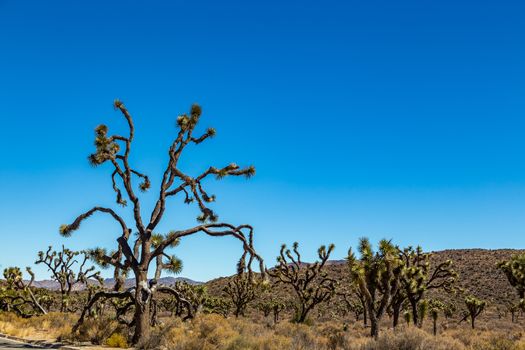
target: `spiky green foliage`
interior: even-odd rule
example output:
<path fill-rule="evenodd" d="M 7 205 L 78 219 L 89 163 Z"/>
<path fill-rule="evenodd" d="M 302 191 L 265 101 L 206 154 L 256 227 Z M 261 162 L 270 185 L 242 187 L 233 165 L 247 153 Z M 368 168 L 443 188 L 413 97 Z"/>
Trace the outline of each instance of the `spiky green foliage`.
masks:
<path fill-rule="evenodd" d="M 231 311 L 232 306 L 230 302 L 224 298 L 220 297 L 208 297 L 204 305 L 203 312 L 210 314 L 212 313 L 221 315 L 226 318 L 228 317 Z"/>
<path fill-rule="evenodd" d="M 498 268 L 504 273 L 508 280 L 511 285 L 515 288 L 518 295 L 519 299 L 525 299 L 525 253 L 521 254 L 514 255 L 507 261 L 502 261 L 497 264 Z"/>
<path fill-rule="evenodd" d="M 412 318 L 412 314 L 408 310 L 403 313 L 403 316 L 408 327 L 410 325 Z"/>
<path fill-rule="evenodd" d="M 484 311 L 486 306 L 486 302 L 475 297 L 471 295 L 465 297 L 464 301 L 466 309 L 465 314 L 462 321 L 470 318 L 472 330 L 475 328 L 475 321 L 478 316 Z"/>
<path fill-rule="evenodd" d="M 437 322 L 439 315 L 439 313 L 444 311 L 446 307 L 446 305 L 440 301 L 436 299 L 431 299 L 426 305 L 433 322 L 433 334 L 437 336 Z"/>
<path fill-rule="evenodd" d="M 23 280 L 23 273 L 19 267 L 9 267 L 3 270 L 3 275 L 7 285 L 0 290 L 0 304 L 4 308 L 14 311 L 23 317 L 28 317 L 40 314 L 46 314 L 47 312 L 41 304 L 39 299 L 33 291 L 32 286 L 35 277 L 30 267 L 26 267 L 26 271 L 30 276 L 30 281 L 28 282 Z"/>
<path fill-rule="evenodd" d="M 319 259 L 313 263 L 306 263 L 301 260 L 301 256 L 298 249 L 298 244 L 296 241 L 290 251 L 283 243 L 277 260 L 277 264 L 274 269 L 267 271 L 268 274 L 275 279 L 275 284 L 281 284 L 293 288 L 295 299 L 294 304 L 295 314 L 293 320 L 295 322 L 302 323 L 306 321 L 309 313 L 318 305 L 326 302 L 331 299 L 335 292 L 336 281 L 329 277 L 325 269 L 328 260 L 335 247 L 332 243 L 327 247 L 323 245 L 317 251 Z"/>
<path fill-rule="evenodd" d="M 429 309 L 429 305 L 428 301 L 424 299 L 425 300 L 420 300 L 417 306 L 418 314 L 420 319 L 419 322 L 421 328 L 427 315 Z"/>
<path fill-rule="evenodd" d="M 380 241 L 376 253 L 373 249 L 368 238 L 361 238 L 358 246 L 359 258 L 353 253 L 352 249 L 349 250 L 347 259 L 349 270 L 350 280 L 358 286 L 366 301 L 366 306 L 371 326 L 370 333 L 372 337 L 377 338 L 379 333 L 379 322 L 383 316 L 393 297 L 396 293 L 399 287 L 399 280 L 403 271 L 403 264 L 398 255 L 398 250 L 390 241 L 384 240 Z"/>
<path fill-rule="evenodd" d="M 208 302 L 210 296 L 208 295 L 206 287 L 203 285 L 192 285 L 182 281 L 177 281 L 173 287 L 173 290 L 177 292 L 177 294 L 173 294 L 168 298 L 163 298 L 162 303 L 166 310 L 171 312 L 173 316 L 182 317 L 184 318 L 186 314 L 189 314 L 189 318 L 193 318 L 203 311 Z M 191 309 L 189 313 L 187 313 L 189 307 Z"/>
<path fill-rule="evenodd" d="M 449 293 L 453 293 L 456 280 L 457 281 L 458 275 L 454 269 L 452 260 L 448 260 L 433 267 L 430 262 L 431 254 L 423 252 L 422 248 L 419 246 L 415 248 L 409 247 L 399 251 L 399 255 L 404 267 L 403 273 L 400 277 L 401 286 L 396 297 L 406 298 L 411 307 L 412 317 L 414 324 L 421 328 L 423 318 L 419 311 L 420 308 L 419 303 L 424 300 L 427 291 L 434 289 L 441 289 Z"/>

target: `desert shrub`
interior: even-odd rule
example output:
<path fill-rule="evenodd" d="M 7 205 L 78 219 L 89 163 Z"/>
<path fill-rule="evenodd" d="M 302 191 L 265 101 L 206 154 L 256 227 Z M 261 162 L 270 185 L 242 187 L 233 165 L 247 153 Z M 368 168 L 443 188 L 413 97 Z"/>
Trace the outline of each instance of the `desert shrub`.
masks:
<path fill-rule="evenodd" d="M 94 344 L 100 345 L 104 344 L 107 340 L 117 329 L 119 327 L 117 320 L 97 318 L 99 319 L 89 319 L 85 320 L 83 324 L 79 328 L 75 334 L 72 334 L 69 340 L 84 342 L 90 342 Z"/>
<path fill-rule="evenodd" d="M 517 344 L 512 340 L 502 334 L 493 334 L 493 335 L 476 338 L 472 341 L 471 350 L 517 350 Z"/>
<path fill-rule="evenodd" d="M 129 346 L 126 337 L 120 333 L 114 332 L 105 342 L 105 344 L 110 347 L 121 348 L 128 348 Z"/>
<path fill-rule="evenodd" d="M 361 348 L 364 350 L 437 350 L 464 350 L 465 348 L 460 342 L 446 336 L 435 337 L 420 329 L 412 327 L 413 328 L 407 328 L 401 332 L 397 332 L 388 331 L 383 333 L 377 340 L 378 341 L 371 340 Z"/>

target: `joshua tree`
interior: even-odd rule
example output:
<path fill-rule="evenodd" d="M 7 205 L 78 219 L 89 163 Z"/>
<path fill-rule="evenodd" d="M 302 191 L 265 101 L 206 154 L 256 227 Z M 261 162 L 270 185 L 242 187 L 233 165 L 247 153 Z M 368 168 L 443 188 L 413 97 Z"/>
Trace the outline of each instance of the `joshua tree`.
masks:
<path fill-rule="evenodd" d="M 394 330 L 398 326 L 401 313 L 406 307 L 407 301 L 408 303 L 406 293 L 403 288 L 398 288 L 396 292 L 392 297 L 392 300 L 390 304 L 390 311 L 392 315 L 392 321 Z M 393 281 L 393 283 L 400 283 L 397 281 Z M 365 325 L 366 327 L 366 322 Z"/>
<path fill-rule="evenodd" d="M 520 303 L 515 304 L 517 303 L 510 304 L 512 303 L 509 303 L 506 305 L 507 309 L 511 315 L 511 319 L 512 323 L 515 323 L 516 321 L 516 314 L 520 311 L 521 307 L 520 308 Z"/>
<path fill-rule="evenodd" d="M 421 328 L 426 317 L 429 309 L 429 304 L 427 300 L 420 300 L 417 305 L 417 309 L 419 318 L 419 325 L 417 325 Z"/>
<path fill-rule="evenodd" d="M 86 267 L 86 263 L 89 258 L 88 252 L 79 252 L 73 251 L 62 246 L 62 250 L 57 252 L 53 250 L 51 245 L 46 252 L 40 251 L 38 254 L 38 259 L 34 264 L 45 264 L 51 272 L 53 279 L 60 284 L 61 302 L 60 312 L 66 311 L 69 302 L 69 298 L 72 290 L 75 285 L 81 283 L 87 286 L 90 280 L 95 281 L 102 285 L 103 281 L 100 276 L 100 272 L 96 271 L 94 266 Z M 77 272 L 75 272 L 75 266 L 77 263 L 79 267 Z M 80 257 L 80 262 L 76 259 Z"/>
<path fill-rule="evenodd" d="M 163 270 L 177 269 L 180 260 L 168 254 L 168 250 L 182 238 L 199 233 L 203 233 L 215 237 L 231 236 L 241 242 L 244 251 L 238 264 L 247 268 L 251 277 L 251 263 L 256 259 L 259 263 L 259 267 L 264 274 L 263 260 L 256 254 L 253 244 L 253 228 L 248 225 L 237 226 L 219 221 L 216 213 L 208 207 L 216 198 L 204 189 L 203 182 L 213 176 L 219 179 L 229 176 L 244 176 L 248 178 L 256 174 L 253 166 L 242 168 L 233 163 L 222 168 L 210 167 L 198 176 L 190 176 L 181 170 L 179 163 L 180 158 L 190 144 L 197 145 L 215 135 L 215 130 L 211 128 L 207 129 L 202 136 L 193 136 L 201 116 L 201 108 L 197 105 L 192 106 L 189 114 L 183 114 L 177 118 L 177 130 L 173 141 L 167 153 L 168 163 L 162 177 L 157 198 L 149 218 L 144 216 L 141 207 L 141 199 L 136 190 L 135 180 L 141 180 L 137 187 L 142 191 L 147 191 L 152 186 L 149 177 L 132 166 L 130 160 L 131 147 L 134 139 L 135 129 L 132 118 L 123 103 L 117 100 L 114 104 L 115 109 L 121 112 L 128 126 L 129 135 L 110 135 L 106 125 L 99 125 L 95 130 L 95 141 L 96 151 L 87 158 L 93 166 L 107 164 L 112 168 L 111 181 L 118 205 L 125 206 L 131 203 L 132 222 L 130 226 L 115 210 L 108 207 L 96 206 L 81 214 L 69 224 L 60 226 L 60 233 L 65 236 L 69 236 L 80 227 L 81 223 L 95 213 L 106 214 L 113 218 L 120 230 L 115 251 L 107 252 L 103 249 L 96 249 L 92 251 L 93 258 L 102 263 L 115 268 L 115 276 L 118 282 L 113 292 L 102 291 L 95 294 L 92 300 L 103 298 L 129 299 L 133 301 L 134 309 L 133 325 L 134 331 L 132 342 L 135 343 L 150 331 L 151 302 L 156 291 L 160 290 L 157 284 L 158 278 Z M 200 212 L 197 218 L 200 224 L 191 228 L 176 230 L 161 235 L 155 231 L 165 215 L 167 200 L 178 195 L 182 195 L 186 204 L 196 203 Z M 133 290 L 121 291 L 123 276 L 129 272 L 133 274 L 135 281 Z M 155 277 L 148 283 L 148 269 L 155 264 Z M 132 226 L 136 230 L 136 234 L 132 236 Z"/>
<path fill-rule="evenodd" d="M 6 304 L 7 309 L 11 309 L 23 317 L 29 317 L 35 314 L 47 314 L 47 311 L 43 307 L 33 292 L 32 287 L 35 277 L 35 275 L 29 267 L 25 268 L 30 277 L 30 282 L 24 282 L 22 271 L 17 267 L 9 267 L 4 270 L 3 275 L 6 281 L 7 287 L 2 294 L 3 304 Z M 26 306 L 27 306 L 33 311 L 26 311 Z"/>
<path fill-rule="evenodd" d="M 510 284 L 515 288 L 518 295 L 519 299 L 525 299 L 525 253 L 521 254 L 514 255 L 507 261 L 502 261 L 497 264 L 498 268 L 505 274 Z"/>
<path fill-rule="evenodd" d="M 202 285 L 192 285 L 188 283 L 179 281 L 175 285 L 175 290 L 179 291 L 180 295 L 183 299 L 188 301 L 190 306 L 192 310 L 192 317 L 194 317 L 201 312 L 205 305 L 209 297 L 207 291 L 206 286 Z M 185 308 L 188 306 L 184 301 L 182 304 L 179 298 L 179 309 Z"/>
<path fill-rule="evenodd" d="M 271 313 L 273 316 L 274 325 L 278 323 L 281 312 L 285 310 L 289 306 L 289 302 L 277 295 L 277 291 L 269 286 L 263 286 L 263 287 L 259 296 L 259 301 L 256 306 L 257 309 L 263 313 L 264 317 L 268 317 Z"/>
<path fill-rule="evenodd" d="M 350 288 L 344 286 L 340 286 L 335 294 L 341 298 L 345 306 L 346 310 L 353 313 L 357 322 L 362 314 L 363 315 L 365 328 L 367 324 L 367 314 L 365 306 L 365 300 L 357 285 L 351 285 Z"/>
<path fill-rule="evenodd" d="M 449 302 L 445 304 L 444 303 L 443 314 L 446 319 L 452 318 L 454 314 L 457 310 L 457 306 L 453 302 Z"/>
<path fill-rule="evenodd" d="M 445 308 L 445 304 L 444 304 L 440 301 L 435 299 L 431 299 L 428 303 L 428 308 L 430 312 L 430 315 L 432 319 L 433 323 L 433 334 L 437 336 L 437 321 L 439 316 L 439 312 L 443 311 Z"/>
<path fill-rule="evenodd" d="M 413 323 L 419 327 L 422 327 L 422 318 L 418 311 L 420 307 L 419 304 L 424 298 L 428 290 L 437 289 L 442 289 L 448 292 L 452 292 L 458 275 L 454 270 L 452 261 L 448 260 L 439 264 L 433 269 L 430 262 L 431 254 L 423 252 L 420 246 L 415 249 L 409 247 L 399 251 L 400 257 L 403 262 L 405 268 L 400 280 L 401 282 L 402 293 L 407 299 L 411 307 Z"/>
<path fill-rule="evenodd" d="M 230 313 L 231 309 L 231 303 L 224 299 L 219 297 L 208 297 L 204 306 L 204 313 L 209 313 L 207 314 L 213 313 L 221 315 L 226 318 L 227 318 Z"/>
<path fill-rule="evenodd" d="M 359 244 L 358 250 L 360 254 L 359 260 L 350 249 L 348 253 L 348 264 L 352 281 L 356 282 L 366 301 L 366 306 L 371 326 L 371 336 L 377 339 L 379 332 L 379 322 L 391 302 L 399 287 L 399 280 L 403 270 L 403 265 L 398 256 L 396 247 L 393 246 L 390 241 L 384 240 L 380 241 L 378 251 L 374 252 L 368 238 L 361 238 Z"/>
<path fill-rule="evenodd" d="M 248 305 L 257 297 L 260 287 L 253 279 L 248 277 L 246 273 L 242 273 L 236 275 L 228 281 L 227 285 L 223 289 L 223 291 L 230 299 L 234 309 L 234 313 L 235 317 L 245 316 L 245 312 Z"/>
<path fill-rule="evenodd" d="M 486 302 L 479 299 L 473 296 L 467 296 L 464 301 L 466 307 L 466 311 L 464 317 L 459 321 L 461 322 L 469 318 L 470 318 L 472 330 L 475 328 L 475 321 L 478 316 L 485 310 Z"/>
<path fill-rule="evenodd" d="M 268 275 L 276 279 L 276 284 L 284 284 L 292 287 L 295 295 L 295 300 L 294 305 L 295 313 L 293 321 L 299 323 L 305 322 L 309 313 L 318 305 L 329 300 L 335 294 L 335 281 L 329 277 L 325 270 L 326 263 L 335 246 L 332 243 L 327 250 L 326 246 L 321 246 L 318 250 L 319 261 L 312 263 L 303 263 L 298 248 L 298 243 L 294 242 L 292 251 L 283 244 L 281 247 L 280 254 L 277 258 L 277 264 L 274 269 L 266 271 Z"/>
<path fill-rule="evenodd" d="M 411 321 L 412 315 L 408 310 L 403 313 L 403 314 L 405 321 L 407 325 L 408 326 L 409 326 Z"/>

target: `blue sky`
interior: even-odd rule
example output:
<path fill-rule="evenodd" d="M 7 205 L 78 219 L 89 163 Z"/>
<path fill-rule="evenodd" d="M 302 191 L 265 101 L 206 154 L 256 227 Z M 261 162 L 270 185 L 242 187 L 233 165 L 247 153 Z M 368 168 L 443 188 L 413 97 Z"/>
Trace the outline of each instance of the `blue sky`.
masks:
<path fill-rule="evenodd" d="M 151 176 L 156 186 L 167 161 L 165 155 L 175 132 L 174 119 L 195 101 L 203 105 L 202 127 L 215 126 L 218 137 L 190 151 L 183 160 L 185 168 L 196 173 L 211 164 L 255 164 L 258 173 L 252 180 L 230 179 L 206 184 L 217 197 L 216 210 L 223 221 L 254 224 L 257 248 L 269 264 L 273 264 L 281 243 L 299 241 L 306 258 L 313 258 L 319 244 L 336 243 L 334 258 L 342 258 L 359 237 L 391 238 L 400 245 L 421 244 L 425 249 L 525 247 L 525 50 L 524 3 L 520 1 L 179 1 L 40 1 L 0 0 L 0 119 L 2 124 L 0 182 L 0 234 L 2 238 L 1 266 L 33 264 L 38 250 L 63 243 L 76 249 L 98 246 L 114 247 L 118 229 L 108 218 L 93 218 L 69 239 L 59 238 L 58 227 L 94 205 L 114 206 L 109 167 L 91 168 L 85 158 L 92 150 L 93 128 L 100 123 L 109 124 L 110 130 L 123 131 L 126 124 L 112 108 L 113 99 L 122 98 L 134 117 L 137 133 L 131 161 Z M 198 237 L 185 240 L 175 252 L 186 263 L 182 275 L 200 280 L 233 273 L 240 248 L 233 240 Z M 173 199 L 161 231 L 193 226 L 196 212 Z M 144 196 L 145 211 L 151 207 L 154 191 Z M 47 277 L 45 269 L 37 267 L 38 278 Z"/>

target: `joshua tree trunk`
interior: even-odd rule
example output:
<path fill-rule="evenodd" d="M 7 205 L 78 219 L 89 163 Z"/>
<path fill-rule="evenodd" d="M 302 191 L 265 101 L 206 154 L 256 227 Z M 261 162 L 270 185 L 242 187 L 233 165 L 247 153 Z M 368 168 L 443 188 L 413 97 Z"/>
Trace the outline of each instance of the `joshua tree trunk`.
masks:
<path fill-rule="evenodd" d="M 309 311 L 310 311 L 305 305 L 301 305 L 298 309 L 295 318 L 295 322 L 300 323 L 304 323 L 307 317 Z"/>
<path fill-rule="evenodd" d="M 373 313 L 370 313 L 371 334 L 372 337 L 377 340 L 379 332 L 378 321 L 378 320 Z"/>
<path fill-rule="evenodd" d="M 413 324 L 420 328 L 421 328 L 421 324 L 419 320 L 419 317 L 417 305 L 417 301 L 413 299 L 410 300 L 410 301 L 412 312 Z"/>
<path fill-rule="evenodd" d="M 433 318 L 433 333 L 435 337 L 437 334 L 437 319 L 435 318 Z"/>
<path fill-rule="evenodd" d="M 149 335 L 150 327 L 150 316 L 149 311 L 150 305 L 149 301 L 144 305 L 136 305 L 134 318 L 135 324 L 135 328 L 133 338 L 133 343 L 135 344 L 141 339 L 143 339 Z"/>
<path fill-rule="evenodd" d="M 150 329 L 150 311 L 151 291 L 148 286 L 147 271 L 140 271 L 136 275 L 136 283 L 135 306 L 135 312 L 134 316 L 135 328 L 133 338 L 133 343 L 136 344 L 140 339 L 144 339 L 148 334 Z"/>
<path fill-rule="evenodd" d="M 368 311 L 365 303 L 362 300 L 363 308 L 363 321 L 364 327 L 367 327 L 368 325 Z"/>
<path fill-rule="evenodd" d="M 400 307 L 395 306 L 397 307 L 393 307 L 393 328 L 395 329 L 397 326 L 399 322 L 400 308 Z"/>

